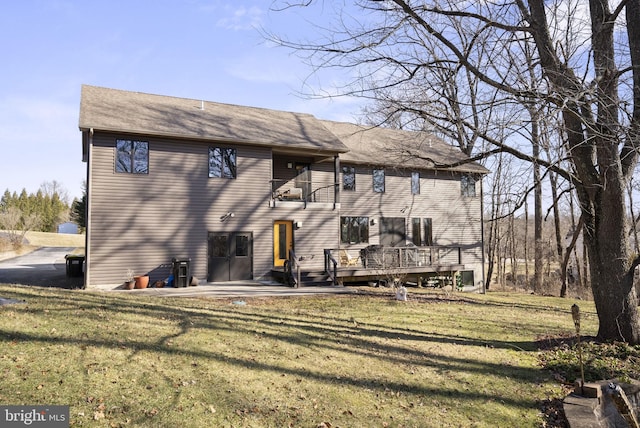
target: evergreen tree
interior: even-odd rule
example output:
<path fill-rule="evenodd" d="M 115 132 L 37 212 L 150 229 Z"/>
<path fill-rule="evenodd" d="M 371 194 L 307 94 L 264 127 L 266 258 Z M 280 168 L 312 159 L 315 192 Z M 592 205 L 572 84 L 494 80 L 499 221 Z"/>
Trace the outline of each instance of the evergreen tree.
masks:
<path fill-rule="evenodd" d="M 82 230 L 86 229 L 86 204 L 87 200 L 86 191 L 86 185 L 87 184 L 83 183 L 83 192 L 81 200 L 74 199 L 71 209 L 71 220 L 75 222 Z"/>
<path fill-rule="evenodd" d="M 6 189 L 1 199 L 0 200 L 0 211 L 5 211 L 8 207 L 12 205 L 12 194 L 8 191 L 10 190 Z"/>
<path fill-rule="evenodd" d="M 34 194 L 27 194 L 26 189 L 22 189 L 19 197 L 16 192 L 10 193 L 8 189 L 5 191 L 0 200 L 0 212 L 5 212 L 11 208 L 15 208 L 20 214 L 20 220 L 19 227 L 24 227 L 27 222 L 33 230 L 49 232 L 55 232 L 59 223 L 67 220 L 69 215 L 69 207 L 65 202 L 66 194 L 63 188 L 57 182 L 53 182 L 57 185 L 53 189 L 52 193 L 49 193 L 46 188 L 41 188 Z M 40 221 L 36 222 L 28 220 L 37 217 Z"/>

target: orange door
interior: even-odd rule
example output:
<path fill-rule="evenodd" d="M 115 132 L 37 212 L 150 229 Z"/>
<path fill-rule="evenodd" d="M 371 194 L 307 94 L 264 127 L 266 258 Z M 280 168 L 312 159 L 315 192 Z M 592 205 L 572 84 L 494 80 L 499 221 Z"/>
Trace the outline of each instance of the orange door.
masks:
<path fill-rule="evenodd" d="M 293 221 L 275 221 L 274 224 L 273 240 L 274 246 L 274 266 L 280 267 L 284 265 L 285 260 L 287 260 L 289 256 L 289 252 L 293 247 Z"/>

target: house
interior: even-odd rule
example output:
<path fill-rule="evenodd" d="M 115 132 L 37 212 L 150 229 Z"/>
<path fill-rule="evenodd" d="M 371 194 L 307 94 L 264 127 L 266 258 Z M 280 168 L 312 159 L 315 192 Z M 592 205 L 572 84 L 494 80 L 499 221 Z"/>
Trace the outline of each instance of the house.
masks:
<path fill-rule="evenodd" d="M 465 159 L 464 155 L 440 140 L 427 134 L 361 126 L 319 120 L 311 115 L 125 91 L 83 85 L 79 125 L 82 135 L 83 159 L 87 164 L 87 235 L 85 285 L 92 288 L 113 288 L 121 284 L 128 269 L 162 279 L 172 258 L 190 259 L 190 274 L 206 282 L 273 279 L 288 265 L 306 272 L 320 272 L 334 282 L 367 280 L 392 270 L 418 281 L 434 282 L 446 275 L 458 274 L 468 289 L 481 289 L 483 280 L 481 177 L 488 171 L 473 162 L 450 168 L 445 166 Z M 406 153 L 407 146 L 416 153 Z M 420 160 L 414 154 L 424 153 Z"/>

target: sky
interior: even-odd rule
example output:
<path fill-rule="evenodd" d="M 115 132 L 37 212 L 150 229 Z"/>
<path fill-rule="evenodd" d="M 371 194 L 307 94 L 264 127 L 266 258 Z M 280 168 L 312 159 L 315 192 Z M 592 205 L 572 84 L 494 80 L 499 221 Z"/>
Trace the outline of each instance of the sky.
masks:
<path fill-rule="evenodd" d="M 20 0 L 5 2 L 0 17 L 0 145 L 1 149 L 0 190 L 36 192 L 44 182 L 58 181 L 67 190 L 70 200 L 81 197 L 87 166 L 82 161 L 81 133 L 78 129 L 81 84 L 85 84 L 118 89 L 312 114 L 321 119 L 356 122 L 360 109 L 359 101 L 347 98 L 312 100 L 299 94 L 321 89 L 329 90 L 348 77 L 329 71 L 310 77 L 312 71 L 297 55 L 264 39 L 264 30 L 298 39 L 318 40 L 317 30 L 303 14 L 308 12 L 296 8 L 278 12 L 271 10 L 272 0 Z M 321 22 L 323 18 L 316 8 L 313 22 Z"/>

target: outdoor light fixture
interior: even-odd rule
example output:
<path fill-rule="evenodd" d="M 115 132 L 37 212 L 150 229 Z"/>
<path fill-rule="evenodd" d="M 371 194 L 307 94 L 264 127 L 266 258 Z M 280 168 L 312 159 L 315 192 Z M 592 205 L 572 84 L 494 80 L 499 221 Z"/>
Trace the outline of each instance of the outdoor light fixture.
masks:
<path fill-rule="evenodd" d="M 296 229 L 298 229 L 302 228 L 303 224 L 303 222 L 301 221 L 296 221 L 295 223 Z"/>
<path fill-rule="evenodd" d="M 372 225 L 376 225 L 377 221 L 375 218 L 372 218 L 370 222 L 371 224 Z"/>
<path fill-rule="evenodd" d="M 220 217 L 220 221 L 223 222 L 231 218 L 235 217 L 235 213 L 233 212 L 227 212 L 227 213 L 221 216 Z"/>

